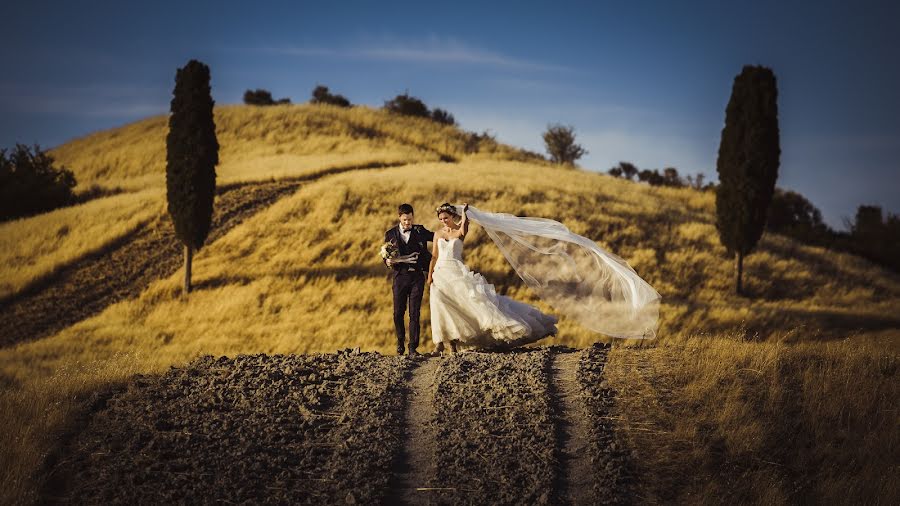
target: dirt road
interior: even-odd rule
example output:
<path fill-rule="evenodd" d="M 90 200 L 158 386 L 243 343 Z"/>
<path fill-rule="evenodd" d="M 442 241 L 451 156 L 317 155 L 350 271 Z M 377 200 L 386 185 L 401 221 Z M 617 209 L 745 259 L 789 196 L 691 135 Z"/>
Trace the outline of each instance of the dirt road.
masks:
<path fill-rule="evenodd" d="M 629 499 L 628 464 L 608 418 L 615 399 L 601 384 L 607 348 L 597 345 L 589 349 L 535 348 L 503 353 L 468 352 L 453 356 L 412 359 L 346 350 L 328 355 L 204 357 L 158 377 L 136 377 L 126 386 L 96 402 L 86 424 L 64 447 L 47 483 L 45 498 L 48 502 L 101 503 L 232 502 L 311 504 L 623 504 Z"/>

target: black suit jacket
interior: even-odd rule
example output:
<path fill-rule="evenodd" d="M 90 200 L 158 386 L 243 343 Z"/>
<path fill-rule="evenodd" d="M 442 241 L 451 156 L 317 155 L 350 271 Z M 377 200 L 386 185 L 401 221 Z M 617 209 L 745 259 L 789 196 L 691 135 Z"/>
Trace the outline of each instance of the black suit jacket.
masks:
<path fill-rule="evenodd" d="M 400 226 L 398 225 L 385 232 L 384 242 L 391 242 L 397 245 L 400 255 L 406 255 L 417 251 L 419 254 L 416 264 L 410 264 L 402 263 L 392 265 L 393 274 L 403 271 L 407 271 L 410 267 L 427 272 L 432 258 L 431 251 L 428 247 L 428 242 L 434 240 L 434 233 L 421 225 L 414 225 L 410 235 L 409 242 L 405 244 L 400 234 Z"/>

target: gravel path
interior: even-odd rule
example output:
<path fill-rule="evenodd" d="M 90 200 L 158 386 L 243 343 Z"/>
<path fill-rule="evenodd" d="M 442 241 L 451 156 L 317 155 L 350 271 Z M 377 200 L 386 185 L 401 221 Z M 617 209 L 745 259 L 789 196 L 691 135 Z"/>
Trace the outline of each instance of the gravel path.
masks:
<path fill-rule="evenodd" d="M 582 353 L 574 350 L 554 354 L 552 362 L 551 390 L 555 405 L 560 472 L 556 490 L 556 504 L 593 504 L 591 490 L 594 479 L 591 463 L 590 431 L 591 425 L 577 375 Z"/>
<path fill-rule="evenodd" d="M 413 505 L 426 504 L 435 491 L 434 479 L 436 472 L 434 465 L 437 448 L 435 434 L 434 407 L 435 379 L 440 360 L 436 358 L 423 359 L 420 365 L 413 369 L 408 384 L 404 423 L 404 445 L 395 472 L 388 503 Z"/>
<path fill-rule="evenodd" d="M 207 356 L 158 376 L 139 376 L 95 404 L 81 430 L 69 438 L 50 468 L 43 501 L 85 504 L 236 502 L 298 504 L 626 504 L 631 494 L 629 467 L 610 420 L 615 398 L 601 377 L 608 348 L 597 346 L 581 352 L 558 347 L 524 349 L 501 353 L 468 352 L 442 358 L 408 358 L 350 351 L 313 355 L 258 355 L 214 358 Z"/>

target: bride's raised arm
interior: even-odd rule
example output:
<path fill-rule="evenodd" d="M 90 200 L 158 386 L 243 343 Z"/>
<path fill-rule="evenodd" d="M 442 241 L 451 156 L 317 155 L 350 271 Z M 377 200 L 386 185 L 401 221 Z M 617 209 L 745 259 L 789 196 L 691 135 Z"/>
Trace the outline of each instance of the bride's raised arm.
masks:
<path fill-rule="evenodd" d="M 460 239 L 463 239 L 466 235 L 468 231 L 469 222 L 466 211 L 468 210 L 468 204 L 464 202 L 463 207 L 461 227 Z"/>

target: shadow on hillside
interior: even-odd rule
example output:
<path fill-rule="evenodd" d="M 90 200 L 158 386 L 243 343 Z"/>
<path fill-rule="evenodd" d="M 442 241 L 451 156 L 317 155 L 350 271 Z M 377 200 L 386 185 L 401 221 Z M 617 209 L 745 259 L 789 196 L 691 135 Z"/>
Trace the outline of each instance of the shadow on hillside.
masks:
<path fill-rule="evenodd" d="M 854 274 L 839 266 L 832 259 L 834 255 L 839 253 L 825 249 L 823 255 L 809 253 L 804 248 L 793 245 L 783 245 L 770 240 L 766 246 L 775 254 L 783 258 L 793 258 L 807 266 L 814 274 L 813 279 L 809 281 L 806 290 L 814 292 L 828 284 L 837 281 L 851 286 L 868 287 L 872 285 L 874 276 L 867 276 Z M 876 284 L 882 299 L 900 297 L 900 292 L 892 292 L 893 288 L 900 286 L 900 277 L 893 273 L 872 263 L 870 269 L 878 269 L 882 271 L 882 278 L 884 282 Z"/>
<path fill-rule="evenodd" d="M 781 279 L 780 273 L 767 264 L 753 265 L 749 272 L 745 272 L 744 282 L 742 295 L 750 299 L 760 299 L 768 301 L 801 301 L 814 295 L 822 283 L 788 281 Z"/>
<path fill-rule="evenodd" d="M 817 327 L 822 329 L 823 337 L 830 337 L 834 334 L 840 333 L 842 335 L 834 335 L 835 339 L 846 337 L 846 333 L 850 331 L 869 331 L 891 329 L 900 329 L 900 317 L 887 315 L 879 316 L 848 313 L 830 310 L 814 310 L 795 308 L 783 308 L 782 310 L 786 318 L 800 322 L 807 321 L 815 322 Z"/>
<path fill-rule="evenodd" d="M 752 316 L 745 321 L 722 320 L 714 316 L 718 305 L 700 301 L 692 300 L 688 297 L 671 297 L 666 302 L 678 306 L 685 306 L 688 314 L 699 312 L 703 315 L 701 326 L 696 328 L 690 324 L 685 324 L 689 319 L 681 318 L 667 325 L 666 333 L 693 335 L 720 335 L 743 341 L 769 340 L 787 334 L 790 341 L 823 341 L 844 339 L 858 332 L 868 332 L 895 329 L 900 329 L 900 316 L 863 314 L 830 309 L 820 309 L 789 307 L 779 307 L 775 313 Z"/>

